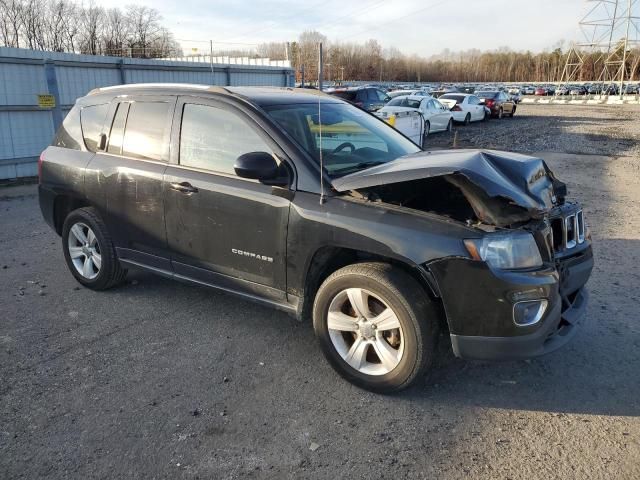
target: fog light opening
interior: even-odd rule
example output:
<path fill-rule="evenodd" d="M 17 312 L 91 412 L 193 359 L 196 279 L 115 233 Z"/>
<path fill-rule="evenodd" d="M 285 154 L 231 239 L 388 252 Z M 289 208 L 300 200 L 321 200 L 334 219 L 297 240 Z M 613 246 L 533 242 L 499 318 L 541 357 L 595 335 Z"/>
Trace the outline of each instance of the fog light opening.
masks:
<path fill-rule="evenodd" d="M 513 311 L 513 316 L 515 324 L 522 327 L 534 325 L 540 321 L 546 311 L 549 302 L 545 299 L 540 299 L 538 300 L 524 301 L 514 304 Z"/>

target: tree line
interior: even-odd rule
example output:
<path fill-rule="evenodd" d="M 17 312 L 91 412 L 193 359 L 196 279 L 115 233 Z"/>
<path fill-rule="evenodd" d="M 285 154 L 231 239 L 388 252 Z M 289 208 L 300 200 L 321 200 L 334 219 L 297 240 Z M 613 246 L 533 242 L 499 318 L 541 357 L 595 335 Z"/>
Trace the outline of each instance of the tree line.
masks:
<path fill-rule="evenodd" d="M 61 52 L 74 52 L 95 55 L 110 55 L 149 58 L 182 55 L 182 50 L 168 29 L 161 24 L 162 17 L 157 10 L 144 6 L 131 5 L 123 9 L 101 7 L 92 2 L 85 4 L 79 4 L 72 0 L 0 0 L 0 45 L 12 47 Z"/>
<path fill-rule="evenodd" d="M 361 44 L 332 42 L 319 32 L 309 31 L 301 34 L 297 40 L 286 45 L 282 43 L 272 43 L 261 45 L 257 50 L 260 55 L 278 58 L 287 46 L 290 60 L 297 73 L 297 77 L 300 81 L 304 69 L 306 81 L 316 81 L 318 73 L 318 43 L 323 42 L 324 68 L 324 80 L 348 82 L 354 80 L 405 82 L 553 82 L 561 80 L 570 49 L 563 49 L 564 42 L 560 42 L 550 51 L 534 53 L 529 51 L 515 52 L 504 46 L 493 51 L 481 51 L 477 49 L 455 52 L 445 49 L 442 53 L 426 58 L 415 55 L 405 55 L 396 47 L 384 48 L 373 38 Z M 599 79 L 604 64 L 601 53 L 584 53 L 584 64 L 573 81 L 594 81 Z M 626 67 L 630 80 L 640 80 L 640 49 L 634 49 L 628 53 Z"/>

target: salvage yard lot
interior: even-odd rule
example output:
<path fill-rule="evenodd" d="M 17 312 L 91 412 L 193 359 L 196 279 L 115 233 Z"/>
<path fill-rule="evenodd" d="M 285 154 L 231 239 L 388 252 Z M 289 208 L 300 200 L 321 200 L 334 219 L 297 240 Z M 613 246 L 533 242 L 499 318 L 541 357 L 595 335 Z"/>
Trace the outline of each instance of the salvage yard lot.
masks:
<path fill-rule="evenodd" d="M 640 294 L 640 106 L 519 105 L 515 118 L 457 127 L 458 146 L 503 149 L 535 153 L 548 160 L 560 179 L 567 181 L 571 195 L 582 202 L 594 238 L 595 270 L 588 286 L 591 293 L 587 322 L 580 334 L 566 348 L 537 360 L 494 364 L 457 361 L 443 341 L 434 371 L 413 389 L 391 397 L 364 392 L 340 379 L 322 358 L 309 324 L 302 324 L 283 314 L 216 291 L 173 282 L 142 272 L 131 272 L 125 286 L 101 294 L 79 287 L 65 267 L 59 238 L 44 224 L 39 211 L 35 186 L 2 187 L 0 196 L 0 478 L 426 478 L 535 479 L 564 478 L 640 478 Z M 427 148 L 450 147 L 454 135 L 436 134 L 427 137 Z"/>

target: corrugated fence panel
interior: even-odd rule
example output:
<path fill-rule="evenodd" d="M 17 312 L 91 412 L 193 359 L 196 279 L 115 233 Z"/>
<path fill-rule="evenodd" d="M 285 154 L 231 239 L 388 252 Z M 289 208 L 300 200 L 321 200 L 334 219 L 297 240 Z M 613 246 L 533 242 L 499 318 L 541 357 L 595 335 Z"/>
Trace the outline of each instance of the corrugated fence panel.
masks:
<path fill-rule="evenodd" d="M 214 64 L 180 61 L 135 59 L 75 54 L 0 47 L 0 180 L 35 175 L 37 170 L 37 158 L 42 150 L 51 142 L 57 127 L 77 98 L 85 95 L 94 88 L 128 83 L 187 83 L 242 86 L 293 86 L 294 79 L 293 70 L 287 67 L 233 64 Z M 39 108 L 38 94 L 54 94 L 56 106 L 52 108 Z"/>
<path fill-rule="evenodd" d="M 40 65 L 0 63 L 3 96 L 0 100 L 0 105 L 33 105 L 37 103 L 37 94 L 48 94 L 47 84 L 44 74 L 44 67 Z"/>
<path fill-rule="evenodd" d="M 93 68 L 64 66 L 56 65 L 56 73 L 61 105 L 72 105 L 79 96 L 84 94 L 80 92 L 88 92 L 95 88 L 116 85 L 120 84 L 120 71 L 115 68 Z"/>

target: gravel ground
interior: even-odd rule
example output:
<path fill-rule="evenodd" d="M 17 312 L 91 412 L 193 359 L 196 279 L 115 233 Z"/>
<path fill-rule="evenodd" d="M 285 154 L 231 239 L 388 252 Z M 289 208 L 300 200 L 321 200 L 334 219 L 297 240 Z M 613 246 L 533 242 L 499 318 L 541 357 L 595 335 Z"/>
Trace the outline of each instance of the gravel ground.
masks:
<path fill-rule="evenodd" d="M 522 152 L 539 152 L 543 151 L 593 155 L 640 157 L 640 105 L 604 106 L 519 104 L 514 118 L 494 119 L 489 120 L 490 128 L 483 122 L 473 123 L 469 126 L 456 125 L 458 136 L 458 147 L 463 148 L 488 148 L 503 149 Z M 452 134 L 434 134 L 427 138 L 425 146 L 429 148 L 440 148 L 452 145 Z"/>
<path fill-rule="evenodd" d="M 566 348 L 537 360 L 493 364 L 460 361 L 442 341 L 436 368 L 414 388 L 394 397 L 366 393 L 341 380 L 327 365 L 315 343 L 310 325 L 299 323 L 285 315 L 215 291 L 182 284 L 134 271 L 125 286 L 100 294 L 80 287 L 66 270 L 58 237 L 42 222 L 34 186 L 4 187 L 0 191 L 0 478 L 311 478 L 640 479 L 640 328 L 638 324 L 640 241 L 640 159 L 633 141 L 640 133 L 640 122 L 630 120 L 639 109 L 523 106 L 515 118 L 459 129 L 459 144 L 538 151 L 569 185 L 572 194 L 583 202 L 593 232 L 596 266 L 590 283 L 591 301 L 584 330 Z M 597 153 L 602 156 L 570 155 L 566 152 Z M 449 141 L 444 134 L 428 140 Z"/>

